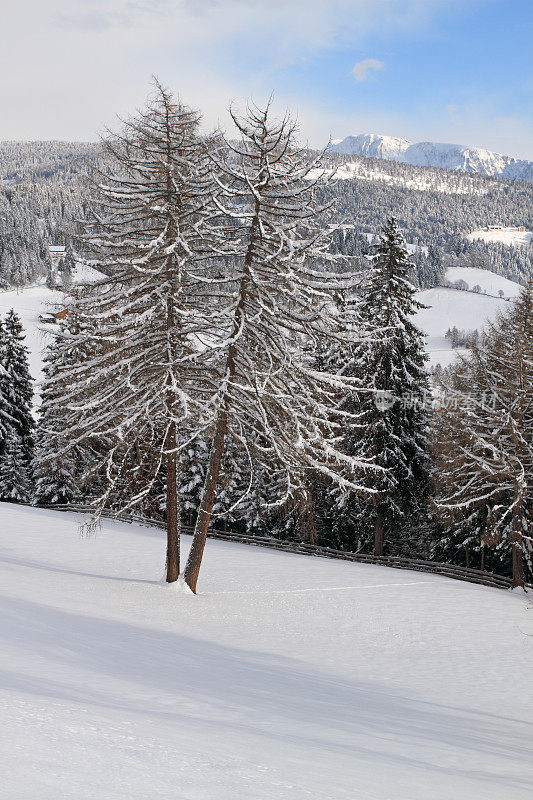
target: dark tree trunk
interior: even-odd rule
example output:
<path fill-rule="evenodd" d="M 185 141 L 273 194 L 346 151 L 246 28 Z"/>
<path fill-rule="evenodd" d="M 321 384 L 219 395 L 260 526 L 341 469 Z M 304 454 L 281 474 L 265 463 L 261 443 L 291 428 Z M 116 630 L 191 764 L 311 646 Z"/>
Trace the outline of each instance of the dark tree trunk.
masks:
<path fill-rule="evenodd" d="M 171 422 L 169 427 L 166 444 L 167 455 L 166 460 L 166 513 L 167 535 L 166 582 L 174 582 L 179 578 L 180 562 L 180 533 L 181 523 L 179 511 L 177 478 L 178 468 L 178 458 L 176 450 L 176 427 L 175 422 Z"/>
<path fill-rule="evenodd" d="M 383 526 L 383 520 L 381 512 L 377 511 L 374 530 L 374 556 L 383 556 L 384 533 Z"/>
<path fill-rule="evenodd" d="M 515 502 L 513 513 L 513 532 L 511 537 L 512 541 L 512 588 L 519 587 L 524 587 L 524 577 L 523 552 L 521 547 L 522 539 L 521 533 L 524 501 L 519 487 L 517 485 L 516 492 L 517 502 Z"/>
<path fill-rule="evenodd" d="M 195 528 L 191 548 L 187 562 L 184 575 L 185 580 L 192 592 L 196 593 L 197 582 L 209 526 L 210 519 L 215 497 L 215 493 L 224 447 L 228 417 L 228 412 L 225 410 L 220 412 L 211 448 L 208 468 Z"/>
<path fill-rule="evenodd" d="M 300 501 L 299 518 L 300 535 L 303 541 L 316 545 L 318 538 L 316 524 L 315 497 L 313 487 L 308 487 L 307 491 Z"/>
<path fill-rule="evenodd" d="M 513 572 L 512 577 L 512 587 L 524 587 L 523 553 L 521 548 L 519 542 L 515 541 L 512 548 L 512 568 Z"/>
<path fill-rule="evenodd" d="M 179 456 L 177 450 L 177 435 L 175 417 L 175 408 L 176 402 L 169 376 L 167 385 L 166 406 L 169 423 L 165 445 L 166 455 L 166 506 L 167 540 L 166 582 L 171 583 L 178 580 L 180 568 L 180 545 L 181 523 L 178 477 Z M 166 322 L 169 352 L 169 370 L 173 370 L 175 365 L 175 329 L 176 325 L 175 302 L 178 291 L 178 277 L 172 254 L 168 255 L 166 264 L 167 276 L 170 287 L 170 293 L 167 299 L 167 318 Z M 172 155 L 171 142 L 172 138 L 168 104 L 166 108 L 167 152 L 167 167 L 166 188 L 168 208 L 172 208 L 173 186 L 171 173 Z M 173 216 L 169 213 L 167 234 L 170 244 L 174 244 L 177 232 Z M 181 198 L 177 198 L 177 207 L 181 209 Z"/>
<path fill-rule="evenodd" d="M 196 593 L 197 582 L 206 541 L 219 473 L 223 454 L 228 423 L 228 406 L 226 397 L 219 412 L 216 428 L 210 451 L 208 468 L 205 480 L 191 547 L 185 569 L 184 578 L 192 592 Z M 235 337 L 245 319 L 245 306 L 247 294 L 247 289 L 250 278 L 250 266 L 252 262 L 256 238 L 260 233 L 259 215 L 260 209 L 260 200 L 256 196 L 255 203 L 255 214 L 251 227 L 250 241 L 248 245 L 240 287 L 240 295 L 236 310 L 231 338 Z M 236 348 L 234 343 L 228 348 L 227 369 L 227 375 L 230 382 L 235 378 L 235 367 Z"/>

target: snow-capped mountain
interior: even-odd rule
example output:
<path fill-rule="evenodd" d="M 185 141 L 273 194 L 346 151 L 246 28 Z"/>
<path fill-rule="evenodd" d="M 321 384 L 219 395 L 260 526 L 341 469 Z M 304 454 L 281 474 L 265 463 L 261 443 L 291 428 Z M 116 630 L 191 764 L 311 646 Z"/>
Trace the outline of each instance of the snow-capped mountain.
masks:
<path fill-rule="evenodd" d="M 343 139 L 333 140 L 329 150 L 338 153 L 371 157 L 404 162 L 416 166 L 428 166 L 492 176 L 499 176 L 533 181 L 533 162 L 514 158 L 484 149 L 453 144 L 429 142 L 412 143 L 402 138 L 372 134 L 361 134 L 354 136 L 348 136 Z"/>
<path fill-rule="evenodd" d="M 351 155 L 361 155 L 367 157 L 379 158 L 388 160 L 403 161 L 403 154 L 411 143 L 402 138 L 386 136 L 382 136 L 374 134 L 361 134 L 356 136 L 349 136 L 341 140 L 332 140 L 331 151 Z"/>

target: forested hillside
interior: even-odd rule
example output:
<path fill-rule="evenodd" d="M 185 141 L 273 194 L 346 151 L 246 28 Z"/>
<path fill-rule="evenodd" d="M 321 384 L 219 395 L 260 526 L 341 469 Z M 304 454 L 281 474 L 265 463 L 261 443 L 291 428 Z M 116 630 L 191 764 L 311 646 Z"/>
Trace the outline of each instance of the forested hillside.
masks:
<path fill-rule="evenodd" d="M 349 156 L 331 155 L 331 167 L 337 169 L 337 181 L 326 189 L 323 199 L 335 202 L 330 213 L 331 222 L 341 222 L 353 225 L 353 233 L 338 238 L 340 251 L 357 256 L 367 243 L 357 233 L 378 231 L 381 219 L 395 215 L 407 241 L 421 247 L 431 247 L 430 260 L 446 266 L 468 266 L 488 269 L 522 283 L 533 274 L 533 247 L 529 246 L 511 246 L 498 242 L 471 241 L 465 238 L 472 231 L 494 224 L 517 226 L 533 229 L 533 184 L 523 181 L 497 179 L 452 172 L 435 168 L 417 167 L 383 160 Z M 419 253 L 416 258 L 424 274 L 424 254 Z M 422 287 L 436 284 L 422 280 Z"/>
<path fill-rule="evenodd" d="M 325 191 L 323 200 L 334 201 L 327 221 L 332 224 L 343 223 L 351 227 L 334 236 L 334 249 L 349 256 L 360 256 L 369 242 L 363 233 L 377 233 L 384 218 L 395 214 L 407 242 L 430 250 L 415 253 L 419 285 L 425 289 L 439 283 L 446 266 L 469 266 L 486 268 L 522 283 L 533 273 L 533 246 L 510 246 L 501 242 L 468 241 L 468 233 L 491 224 L 520 225 L 533 230 L 533 184 L 523 181 L 496 179 L 370 158 L 332 154 L 327 157 L 332 168 L 337 168 L 338 180 Z M 48 244 L 65 244 L 75 229 L 75 220 L 83 216 L 88 194 L 87 177 L 101 157 L 101 150 L 98 144 L 59 142 L 2 142 L 0 146 L 0 287 L 23 286 L 47 275 L 49 264 Z M 347 264 L 353 270 L 354 261 Z"/>
<path fill-rule="evenodd" d="M 46 276 L 50 266 L 49 245 L 66 244 L 75 229 L 75 220 L 83 216 L 87 191 L 85 179 L 97 161 L 99 146 L 91 144 L 56 142 L 2 142 L 0 146 L 0 288 L 24 286 Z"/>

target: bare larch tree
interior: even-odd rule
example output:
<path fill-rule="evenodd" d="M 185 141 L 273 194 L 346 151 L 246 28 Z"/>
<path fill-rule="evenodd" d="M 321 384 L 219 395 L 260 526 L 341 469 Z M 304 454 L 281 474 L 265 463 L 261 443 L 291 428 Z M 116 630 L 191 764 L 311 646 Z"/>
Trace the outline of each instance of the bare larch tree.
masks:
<path fill-rule="evenodd" d="M 524 555 L 531 568 L 533 507 L 533 285 L 529 284 L 513 306 L 494 323 L 489 324 L 470 355 L 444 373 L 441 383 L 443 403 L 436 413 L 435 432 L 437 463 L 436 476 L 438 492 L 436 503 L 446 525 L 455 525 L 456 547 L 471 542 L 478 546 L 491 546 L 502 551 L 512 551 L 513 586 L 524 585 Z"/>
<path fill-rule="evenodd" d="M 260 442 L 260 458 L 284 471 L 287 497 L 302 487 L 301 475 L 309 471 L 326 473 L 346 487 L 355 488 L 355 470 L 363 465 L 361 459 L 345 456 L 337 446 L 345 413 L 336 409 L 338 388 L 346 379 L 313 369 L 308 354 L 325 337 L 338 335 L 332 299 L 335 276 L 312 269 L 319 258 L 325 259 L 323 235 L 318 228 L 315 197 L 317 164 L 311 163 L 306 153 L 295 149 L 295 127 L 288 118 L 275 122 L 268 106 L 264 111 L 251 107 L 243 120 L 232 112 L 232 117 L 240 135 L 240 144 L 227 144 L 228 152 L 224 160 L 217 159 L 215 172 L 220 190 L 218 208 L 227 222 L 228 252 L 232 254 L 231 266 L 219 287 L 218 317 L 221 337 L 217 345 L 222 356 L 219 384 L 211 402 L 216 413 L 209 462 L 194 535 L 184 577 L 191 590 L 195 593 L 225 445 L 228 434 L 245 448 L 250 441 Z M 352 480 L 343 477 L 340 467 L 350 464 Z"/>
<path fill-rule="evenodd" d="M 209 335 L 210 321 L 206 294 L 209 266 L 204 257 L 209 235 L 213 188 L 205 145 L 198 135 L 199 114 L 174 100 L 169 92 L 157 83 L 154 95 L 144 110 L 125 123 L 122 131 L 105 142 L 107 161 L 114 172 L 100 176 L 83 240 L 92 253 L 91 264 L 104 273 L 103 279 L 82 288 L 71 311 L 80 324 L 80 337 L 89 337 L 84 346 L 94 354 L 69 372 L 65 403 L 70 414 L 66 434 L 71 448 L 95 436 L 108 443 L 99 464 L 105 475 L 105 488 L 94 503 L 96 519 L 119 486 L 135 485 L 135 491 L 122 497 L 120 512 L 135 506 L 149 493 L 161 472 L 165 471 L 166 491 L 167 555 L 166 580 L 172 582 L 178 579 L 180 526 L 179 483 L 180 423 L 198 416 L 198 402 L 209 372 L 202 360 L 199 337 Z M 65 382 L 60 370 L 54 380 Z"/>

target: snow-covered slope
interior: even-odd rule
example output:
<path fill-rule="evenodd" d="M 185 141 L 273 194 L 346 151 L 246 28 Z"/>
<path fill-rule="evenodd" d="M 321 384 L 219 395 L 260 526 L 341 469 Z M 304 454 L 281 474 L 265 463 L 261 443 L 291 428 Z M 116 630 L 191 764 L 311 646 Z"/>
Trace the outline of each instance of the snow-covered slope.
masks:
<path fill-rule="evenodd" d="M 4 764 L 1 795 L 8 800 L 238 800 L 467 800 L 529 799 L 532 775 L 530 726 L 533 722 L 529 669 L 533 621 L 523 598 L 517 594 L 454 581 L 438 576 L 288 554 L 209 540 L 198 597 L 160 584 L 164 547 L 163 533 L 133 525 L 105 522 L 95 538 L 80 538 L 75 515 L 0 504 L 2 635 L 0 658 L 3 694 L 0 740 Z"/>
<path fill-rule="evenodd" d="M 390 160 L 402 160 L 403 154 L 410 144 L 407 140 L 401 138 L 371 134 L 361 134 L 356 136 L 349 136 L 344 139 L 333 140 L 330 148 L 331 151 L 351 155 L 359 155 Z"/>
<path fill-rule="evenodd" d="M 440 363 L 444 366 L 451 362 L 460 351 L 452 350 L 450 342 L 444 338 L 447 329 L 454 327 L 469 330 L 481 327 L 486 320 L 495 318 L 499 310 L 507 307 L 504 299 L 439 287 L 417 293 L 419 300 L 431 308 L 418 312 L 417 324 L 428 336 L 427 342 L 431 365 Z M 26 342 L 30 350 L 30 371 L 35 380 L 36 400 L 38 404 L 39 386 L 42 376 L 42 362 L 43 350 L 51 330 L 51 326 L 39 323 L 39 314 L 51 308 L 61 307 L 63 297 L 60 292 L 50 290 L 43 285 L 28 287 L 21 291 L 0 292 L 0 316 L 4 316 L 13 307 L 21 317 L 26 333 Z M 521 290 L 519 285 L 489 271 L 466 267 L 462 268 L 450 268 L 445 277 L 453 283 L 458 280 L 465 280 L 471 290 L 477 284 L 489 295 L 497 295 L 501 289 L 505 298 L 515 298 Z M 76 279 L 93 280 L 100 274 L 86 266 L 78 272 Z M 417 248 L 413 245 L 408 245 L 411 251 Z"/>
<path fill-rule="evenodd" d="M 353 161 L 345 161 L 329 171 L 336 180 L 362 180 L 388 184 L 392 186 L 398 186 L 419 191 L 431 191 L 449 194 L 482 196 L 495 187 L 494 183 L 480 182 L 473 182 L 471 177 L 458 174 L 454 174 L 452 180 L 449 172 L 435 169 L 431 170 L 414 169 L 398 174 L 393 174 L 385 168 L 381 168 L 378 162 L 370 161 L 365 157 L 355 156 Z M 322 174 L 325 170 L 314 168 L 306 175 L 310 179 L 315 179 Z"/>
<path fill-rule="evenodd" d="M 43 352 L 52 329 L 49 324 L 44 324 L 39 321 L 39 316 L 48 311 L 56 311 L 64 307 L 65 299 L 62 292 L 48 289 L 44 282 L 18 290 L 0 291 L 0 317 L 4 317 L 12 307 L 20 317 L 26 336 L 25 343 L 30 350 L 29 359 L 30 373 L 34 380 L 35 400 L 39 403 L 39 388 L 43 377 L 42 366 Z M 88 283 L 98 280 L 101 275 L 98 271 L 88 265 L 79 263 L 73 277 L 74 283 Z"/>
<path fill-rule="evenodd" d="M 50 332 L 50 326 L 39 323 L 39 315 L 47 311 L 56 310 L 60 307 L 63 296 L 61 292 L 49 290 L 43 282 L 42 284 L 26 287 L 21 290 L 0 291 L 0 317 L 4 317 L 12 307 L 20 317 L 26 336 L 25 342 L 30 352 L 29 360 L 30 372 L 35 381 L 34 388 L 38 395 L 39 385 L 43 377 L 42 368 L 42 358 L 43 350 Z"/>
<path fill-rule="evenodd" d="M 428 166 L 492 176 L 533 180 L 533 162 L 518 159 L 481 148 L 446 143 L 424 142 L 413 143 L 401 138 L 372 134 L 362 134 L 355 136 L 348 136 L 343 139 L 334 140 L 330 147 L 331 151 L 351 155 L 360 155 L 404 162 L 416 166 Z"/>
<path fill-rule="evenodd" d="M 528 246 L 533 240 L 533 232 L 529 231 L 521 231 L 516 227 L 510 227 L 491 230 L 480 229 L 468 234 L 466 238 L 472 241 L 476 240 L 480 240 L 488 242 L 500 242 L 512 246 Z"/>
<path fill-rule="evenodd" d="M 481 328 L 488 321 L 496 319 L 499 312 L 507 310 L 509 301 L 519 296 L 521 289 L 520 285 L 490 271 L 468 267 L 452 267 L 447 270 L 445 278 L 452 283 L 461 280 L 467 283 L 470 291 L 463 291 L 453 288 L 437 287 L 417 292 L 417 299 L 428 308 L 417 311 L 416 324 L 426 335 L 427 348 L 430 356 L 429 363 L 432 367 L 439 364 L 444 367 L 453 362 L 457 356 L 466 351 L 459 349 L 452 349 L 451 342 L 445 338 L 446 330 L 456 327 L 460 330 L 470 331 Z M 481 287 L 481 294 L 471 291 L 476 286 Z M 503 298 L 498 294 L 503 291 Z"/>
<path fill-rule="evenodd" d="M 417 292 L 417 299 L 429 308 L 417 312 L 416 324 L 426 334 L 427 348 L 430 356 L 429 363 L 432 367 L 438 364 L 446 367 L 460 354 L 466 352 L 459 349 L 452 349 L 451 342 L 445 338 L 446 331 L 454 327 L 467 331 L 478 329 L 488 320 L 495 318 L 499 310 L 503 310 L 507 305 L 505 300 L 481 294 L 476 294 L 442 287 Z"/>
<path fill-rule="evenodd" d="M 463 280 L 468 284 L 468 288 L 471 290 L 476 286 L 480 287 L 482 292 L 489 295 L 498 296 L 501 290 L 504 298 L 514 298 L 518 297 L 522 289 L 521 285 L 502 276 L 494 273 L 488 270 L 470 267 L 450 267 L 446 272 L 445 279 L 453 283 L 459 280 Z"/>

